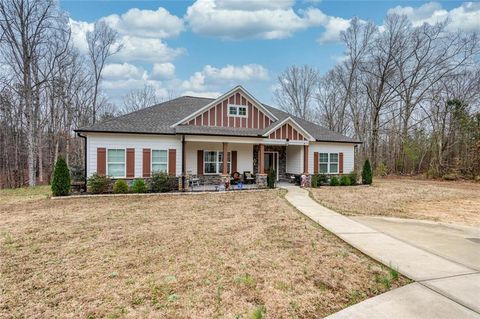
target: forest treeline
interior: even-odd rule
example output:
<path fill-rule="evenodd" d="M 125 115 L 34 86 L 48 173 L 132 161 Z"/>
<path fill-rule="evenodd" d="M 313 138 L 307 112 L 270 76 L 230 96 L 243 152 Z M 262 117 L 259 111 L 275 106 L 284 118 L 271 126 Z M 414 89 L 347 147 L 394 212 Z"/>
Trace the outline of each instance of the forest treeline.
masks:
<path fill-rule="evenodd" d="M 377 174 L 424 174 L 434 178 L 443 177 L 447 179 L 480 178 L 480 109 L 479 104 L 480 90 L 479 33 L 448 32 L 448 21 L 431 25 L 413 26 L 405 16 L 388 15 L 382 26 L 353 19 L 349 28 L 340 35 L 346 49 L 345 54 L 333 69 L 321 76 L 318 70 L 306 65 L 288 67 L 278 78 L 278 87 L 275 93 L 276 102 L 283 110 L 300 117 L 314 121 L 332 130 L 360 139 L 363 143 L 357 150 L 357 168 L 369 157 Z"/>
<path fill-rule="evenodd" d="M 102 22 L 96 23 L 94 30 L 87 34 L 88 54 L 81 54 L 73 45 L 68 17 L 55 0 L 11 0 L 0 2 L 0 103 L 0 187 L 16 187 L 49 182 L 53 166 L 59 154 L 64 154 L 68 164 L 76 174 L 82 175 L 83 155 L 82 141 L 72 132 L 75 128 L 94 123 L 100 118 L 100 114 L 107 114 L 115 108 L 102 93 L 100 83 L 103 70 L 107 60 L 121 49 L 116 32 Z"/>
<path fill-rule="evenodd" d="M 457 176 L 472 178 L 480 175 L 480 127 L 479 100 L 480 92 L 479 41 L 477 33 L 454 33 L 447 30 L 448 21 L 432 25 L 413 26 L 405 16 L 389 15 L 382 26 L 354 19 L 341 37 L 346 49 L 345 54 L 334 68 L 320 76 L 320 71 L 310 66 L 303 65 L 289 67 L 279 76 L 275 97 L 279 107 L 294 115 L 311 120 L 338 132 L 361 139 L 363 143 L 357 149 L 358 164 L 368 157 L 378 173 L 418 174 L 425 173 L 432 177 Z M 136 110 L 158 101 L 151 86 L 125 93 L 123 108 L 112 104 L 102 90 L 102 72 L 108 60 L 122 49 L 118 34 L 103 22 L 97 22 L 93 30 L 87 33 L 88 53 L 82 55 L 73 44 L 68 16 L 54 0 L 9 0 L 0 3 L 0 187 L 16 187 L 49 182 L 53 166 L 58 156 L 63 154 L 74 175 L 83 176 L 83 141 L 74 134 L 74 128 L 92 124 L 114 113 Z"/>

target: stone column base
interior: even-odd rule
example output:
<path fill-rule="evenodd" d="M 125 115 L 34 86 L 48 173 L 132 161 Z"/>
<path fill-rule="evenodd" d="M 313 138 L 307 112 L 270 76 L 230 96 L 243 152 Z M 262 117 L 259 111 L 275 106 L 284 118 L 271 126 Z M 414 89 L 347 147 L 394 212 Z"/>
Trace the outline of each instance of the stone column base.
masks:
<path fill-rule="evenodd" d="M 257 174 L 256 177 L 256 183 L 258 188 L 266 188 L 268 187 L 267 180 L 267 174 Z"/>

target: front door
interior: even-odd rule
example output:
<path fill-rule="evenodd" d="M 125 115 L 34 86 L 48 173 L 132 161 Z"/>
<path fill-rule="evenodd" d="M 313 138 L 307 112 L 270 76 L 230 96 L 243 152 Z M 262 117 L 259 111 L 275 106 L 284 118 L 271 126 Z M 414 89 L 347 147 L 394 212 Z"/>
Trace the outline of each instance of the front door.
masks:
<path fill-rule="evenodd" d="M 278 179 L 278 152 L 265 152 L 264 155 L 265 155 L 264 164 L 264 173 L 267 175 L 272 167 L 275 171 L 277 176 L 277 181 Z"/>

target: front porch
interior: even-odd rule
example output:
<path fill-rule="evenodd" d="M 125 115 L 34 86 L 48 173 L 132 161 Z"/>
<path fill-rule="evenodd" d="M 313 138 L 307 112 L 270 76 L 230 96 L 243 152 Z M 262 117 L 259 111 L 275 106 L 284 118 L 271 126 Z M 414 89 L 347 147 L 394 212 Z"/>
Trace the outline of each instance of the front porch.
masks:
<path fill-rule="evenodd" d="M 304 143 L 289 143 L 289 141 L 272 141 L 256 138 L 233 138 L 227 139 L 220 137 L 185 136 L 182 142 L 182 178 L 184 177 L 185 184 L 183 189 L 187 191 L 214 191 L 225 190 L 225 184 L 228 179 L 233 190 L 263 188 L 267 187 L 267 175 L 271 168 L 277 173 L 276 181 L 289 181 L 292 175 L 308 174 L 308 145 Z"/>

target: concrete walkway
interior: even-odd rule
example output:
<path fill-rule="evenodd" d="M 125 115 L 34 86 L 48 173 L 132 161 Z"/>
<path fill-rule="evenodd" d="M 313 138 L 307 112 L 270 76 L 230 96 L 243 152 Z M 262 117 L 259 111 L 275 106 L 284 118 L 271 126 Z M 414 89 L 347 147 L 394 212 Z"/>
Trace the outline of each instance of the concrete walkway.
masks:
<path fill-rule="evenodd" d="M 417 282 L 372 298 L 343 310 L 328 317 L 332 319 L 337 318 L 475 318 L 480 318 L 480 272 L 472 268 L 455 261 L 447 259 L 388 235 L 376 229 L 335 212 L 322 206 L 309 197 L 309 192 L 296 186 L 281 186 L 289 191 L 285 198 L 304 214 L 328 230 L 367 255 L 396 270 Z"/>

